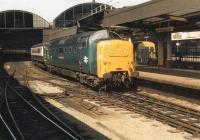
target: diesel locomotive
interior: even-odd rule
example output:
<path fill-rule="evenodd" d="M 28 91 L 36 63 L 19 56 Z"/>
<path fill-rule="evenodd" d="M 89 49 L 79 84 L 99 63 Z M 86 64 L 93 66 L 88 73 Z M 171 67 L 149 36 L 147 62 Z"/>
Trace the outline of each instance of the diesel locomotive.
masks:
<path fill-rule="evenodd" d="M 137 47 L 136 52 L 137 56 L 136 57 L 137 61 L 139 64 L 152 65 L 156 65 L 157 63 L 156 48 L 155 43 L 148 41 L 143 41 L 139 43 Z"/>
<path fill-rule="evenodd" d="M 113 87 L 119 87 L 124 86 L 128 88 L 132 88 L 137 89 L 137 81 L 139 74 L 135 69 L 134 61 L 133 56 L 133 45 L 130 41 L 122 39 L 117 33 L 111 31 L 105 30 L 101 30 L 97 31 L 92 31 L 85 33 L 78 34 L 53 40 L 45 43 L 34 45 L 31 49 L 31 54 L 33 63 L 48 70 L 48 71 L 53 72 L 77 79 L 79 81 L 92 87 L 100 88 Z"/>

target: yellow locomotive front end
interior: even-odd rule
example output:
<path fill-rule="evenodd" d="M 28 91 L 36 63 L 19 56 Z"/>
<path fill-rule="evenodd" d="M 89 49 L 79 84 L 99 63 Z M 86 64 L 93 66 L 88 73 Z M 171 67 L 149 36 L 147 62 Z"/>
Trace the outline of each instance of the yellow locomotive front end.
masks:
<path fill-rule="evenodd" d="M 133 45 L 130 41 L 122 40 L 103 40 L 105 41 L 100 41 L 97 45 L 97 72 L 98 78 L 103 79 L 107 82 L 105 83 L 110 85 L 108 86 L 117 86 L 124 85 L 130 87 L 130 85 L 135 86 L 136 86 L 136 79 L 138 79 L 139 74 L 135 70 L 135 66 L 133 60 L 133 51 Z"/>

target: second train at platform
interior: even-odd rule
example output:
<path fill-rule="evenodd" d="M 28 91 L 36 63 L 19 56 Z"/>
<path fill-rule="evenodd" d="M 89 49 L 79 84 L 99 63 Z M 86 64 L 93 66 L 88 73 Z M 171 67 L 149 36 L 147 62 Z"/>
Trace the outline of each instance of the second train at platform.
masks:
<path fill-rule="evenodd" d="M 139 74 L 135 69 L 135 65 L 133 57 L 133 45 L 131 41 L 126 40 L 122 39 L 119 35 L 114 32 L 106 30 L 101 30 L 99 31 L 93 31 L 60 38 L 44 43 L 34 45 L 31 49 L 31 55 L 33 63 L 50 71 L 50 72 L 54 72 L 74 78 L 81 82 L 90 86 L 98 88 L 117 87 L 137 88 L 137 81 Z"/>

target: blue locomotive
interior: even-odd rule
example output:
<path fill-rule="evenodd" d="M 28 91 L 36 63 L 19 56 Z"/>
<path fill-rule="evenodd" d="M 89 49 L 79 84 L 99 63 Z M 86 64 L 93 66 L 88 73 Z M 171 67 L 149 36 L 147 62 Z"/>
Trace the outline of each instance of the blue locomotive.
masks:
<path fill-rule="evenodd" d="M 49 72 L 54 72 L 71 77 L 76 79 L 82 83 L 89 85 L 93 87 L 109 87 L 124 86 L 128 87 L 137 88 L 137 81 L 139 73 L 135 71 L 135 66 L 133 60 L 133 46 L 131 41 L 121 39 L 117 33 L 111 31 L 105 30 L 101 30 L 97 31 L 93 31 L 56 39 L 46 43 L 34 45 L 31 49 L 31 54 L 33 63 L 37 65 L 46 68 Z"/>

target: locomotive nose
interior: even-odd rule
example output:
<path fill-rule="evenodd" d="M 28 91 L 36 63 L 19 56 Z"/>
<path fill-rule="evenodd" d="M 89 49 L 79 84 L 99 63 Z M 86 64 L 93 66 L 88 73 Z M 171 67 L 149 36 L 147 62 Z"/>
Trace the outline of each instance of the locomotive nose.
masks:
<path fill-rule="evenodd" d="M 109 40 L 107 41 L 100 41 L 97 45 L 97 62 L 98 76 L 103 78 L 105 74 L 119 72 L 128 72 L 129 76 L 131 75 L 133 69 L 133 46 L 131 42 L 123 40 Z"/>

